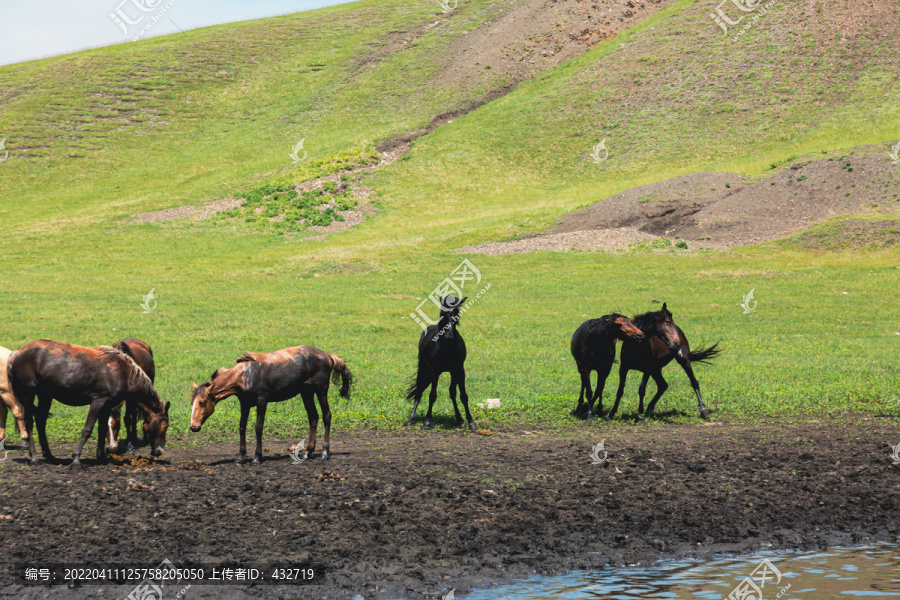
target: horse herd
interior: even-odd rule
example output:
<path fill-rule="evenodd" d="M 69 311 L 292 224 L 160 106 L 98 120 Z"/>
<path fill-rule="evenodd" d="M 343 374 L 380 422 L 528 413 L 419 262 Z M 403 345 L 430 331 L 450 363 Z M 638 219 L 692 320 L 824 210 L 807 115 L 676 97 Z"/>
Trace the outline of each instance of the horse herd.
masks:
<path fill-rule="evenodd" d="M 122 405 L 125 409 L 126 450 L 133 450 L 138 444 L 137 429 L 138 415 L 143 414 L 143 436 L 153 456 L 160 456 L 166 444 L 170 402 L 163 403 L 154 388 L 155 366 L 152 349 L 146 342 L 128 337 L 111 346 L 87 347 L 46 340 L 34 341 L 14 352 L 0 347 L 0 449 L 4 448 L 7 409 L 12 412 L 33 464 L 38 460 L 32 430 L 36 424 L 43 457 L 53 460 L 46 436 L 46 424 L 53 399 L 70 406 L 90 406 L 72 464 L 79 464 L 82 448 L 98 422 L 97 459 L 106 463 L 108 451 L 117 452 Z M 300 346 L 267 353 L 244 353 L 231 368 L 218 368 L 203 385 L 192 384 L 190 430 L 198 433 L 220 400 L 236 395 L 241 405 L 239 463 L 247 461 L 246 430 L 251 407 L 256 409 L 254 465 L 262 461 L 262 437 L 267 404 L 302 396 L 310 427 L 304 458 L 315 452 L 318 412 L 315 403 L 321 408 L 324 431 L 323 459 L 329 459 L 331 415 L 327 396 L 330 382 L 341 385 L 339 395 L 349 399 L 353 377 L 344 359 L 310 346 Z M 574 414 L 593 419 L 595 401 L 599 401 L 596 414 L 603 415 L 602 391 L 615 359 L 616 340 L 622 340 L 619 386 L 614 404 L 606 418 L 616 415 L 629 369 L 643 372 L 638 415 L 643 416 L 646 385 L 652 376 L 658 389 L 646 409 L 649 415 L 668 386 L 660 371 L 674 359 L 685 370 L 697 398 L 702 418 L 709 417 L 690 363 L 707 361 L 719 354 L 718 344 L 692 352 L 684 333 L 673 321 L 665 303 L 660 310 L 628 318 L 617 313 L 586 321 L 572 335 L 571 350 L 581 378 L 581 390 Z M 450 373 L 450 389 L 457 425 L 464 423 L 456 401 L 458 388 L 469 429 L 478 430 L 468 406 L 465 378 L 466 345 L 457 327 L 466 298 L 442 297 L 439 322 L 423 331 L 419 341 L 417 374 L 406 392 L 414 407 L 405 425 L 411 425 L 424 392 L 430 387 L 429 403 L 422 427 L 429 429 L 441 374 Z M 597 371 L 597 384 L 592 392 L 590 374 Z"/>

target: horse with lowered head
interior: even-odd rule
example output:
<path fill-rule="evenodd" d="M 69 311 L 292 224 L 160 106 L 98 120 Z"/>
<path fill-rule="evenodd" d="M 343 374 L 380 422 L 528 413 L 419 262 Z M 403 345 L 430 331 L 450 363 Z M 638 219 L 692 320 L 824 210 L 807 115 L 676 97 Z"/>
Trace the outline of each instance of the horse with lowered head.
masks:
<path fill-rule="evenodd" d="M 128 355 L 145 373 L 150 380 L 151 384 L 155 382 L 155 363 L 151 347 L 146 342 L 135 338 L 125 338 L 113 344 L 114 348 Z M 137 433 L 137 420 L 139 410 L 135 401 L 126 401 L 124 421 L 127 441 L 127 450 L 132 452 L 138 445 Z M 116 452 L 118 447 L 117 439 L 121 421 L 121 407 L 115 407 L 107 424 L 107 445 L 109 451 Z"/>
<path fill-rule="evenodd" d="M 236 462 L 240 464 L 246 461 L 246 431 L 250 408 L 256 407 L 256 450 L 253 463 L 258 465 L 262 459 L 262 439 L 267 403 L 288 400 L 300 394 L 307 413 L 310 429 L 307 447 L 302 456 L 306 458 L 315 450 L 318 419 L 315 400 L 320 404 L 325 430 L 322 460 L 330 458 L 330 435 L 331 413 L 327 397 L 330 379 L 335 384 L 341 382 L 340 395 L 349 400 L 352 375 L 345 361 L 339 357 L 310 346 L 300 346 L 267 353 L 244 353 L 232 368 L 220 368 L 212 374 L 210 381 L 199 386 L 192 382 L 191 432 L 199 432 L 203 424 L 213 413 L 218 402 L 230 396 L 238 396 L 241 409 L 239 429 L 240 435 L 240 453 Z"/>
<path fill-rule="evenodd" d="M 586 321 L 573 334 L 570 346 L 581 380 L 581 389 L 577 406 L 575 410 L 575 415 L 583 415 L 588 419 L 593 418 L 593 406 L 596 399 L 598 402 L 598 414 L 603 414 L 602 395 L 605 382 L 615 361 L 616 340 L 631 339 L 641 341 L 646 337 L 625 315 L 614 313 Z M 597 383 L 595 391 L 591 392 L 590 375 L 592 371 L 597 371 Z"/>
<path fill-rule="evenodd" d="M 406 398 L 414 401 L 412 412 L 405 425 L 412 425 L 418 405 L 425 390 L 431 387 L 428 408 L 423 425 L 423 430 L 431 427 L 432 409 L 437 397 L 437 386 L 442 373 L 449 372 L 451 377 L 449 394 L 453 404 L 457 426 L 464 424 L 456 400 L 456 391 L 458 385 L 469 428 L 474 431 L 478 429 L 471 415 L 468 404 L 468 397 L 465 387 L 465 375 L 464 364 L 466 357 L 466 345 L 460 333 L 456 330 L 460 317 L 460 307 L 464 305 L 467 298 L 458 299 L 454 296 L 439 297 L 441 305 L 441 313 L 438 323 L 425 329 L 421 335 L 418 346 L 418 364 L 416 377 L 408 388 Z"/>
<path fill-rule="evenodd" d="M 686 335 L 673 321 L 673 317 L 665 302 L 660 311 L 648 312 L 632 318 L 633 323 L 648 336 L 643 341 L 631 340 L 624 340 L 620 356 L 620 378 L 615 403 L 609 415 L 611 419 L 618 408 L 620 399 L 623 395 L 628 371 L 633 369 L 643 372 L 643 378 L 639 387 L 639 416 L 644 415 L 644 398 L 648 380 L 652 377 L 657 385 L 657 391 L 647 407 L 647 416 L 653 412 L 658 401 L 669 386 L 662 375 L 662 369 L 674 359 L 678 362 L 687 375 L 697 398 L 701 417 L 705 419 L 709 417 L 709 411 L 703 401 L 698 383 L 691 366 L 691 362 L 708 362 L 719 354 L 718 344 L 695 351 L 691 351 Z"/>
<path fill-rule="evenodd" d="M 43 457 L 53 459 L 46 437 L 46 422 L 53 399 L 70 406 L 89 406 L 86 422 L 77 448 L 73 455 L 73 464 L 80 464 L 80 456 L 84 445 L 93 430 L 95 422 L 107 423 L 113 408 L 132 401 L 145 415 L 144 431 L 151 445 L 151 455 L 160 456 L 164 448 L 169 420 L 168 411 L 170 403 L 163 405 L 148 376 L 129 355 L 109 346 L 85 347 L 47 340 L 39 340 L 22 347 L 13 358 L 8 372 L 13 392 L 26 409 L 26 425 L 30 437 L 33 421 L 37 426 Z M 104 442 L 106 435 L 98 434 L 97 459 L 106 462 Z M 31 462 L 37 463 L 37 453 L 32 439 L 30 444 Z M 39 404 L 34 408 L 35 396 Z"/>

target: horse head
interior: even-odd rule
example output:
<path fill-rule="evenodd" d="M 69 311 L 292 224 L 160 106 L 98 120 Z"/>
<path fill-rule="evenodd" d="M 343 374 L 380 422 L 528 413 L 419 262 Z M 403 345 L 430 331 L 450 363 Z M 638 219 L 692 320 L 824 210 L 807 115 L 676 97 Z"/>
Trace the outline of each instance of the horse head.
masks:
<path fill-rule="evenodd" d="M 679 348 L 681 342 L 677 327 L 674 323 L 672 313 L 667 309 L 667 305 L 665 302 L 660 310 L 656 314 L 656 335 L 666 342 L 670 350 L 675 350 Z"/>
<path fill-rule="evenodd" d="M 644 340 L 646 336 L 630 319 L 623 315 L 619 314 L 614 314 L 603 317 L 606 322 L 607 326 L 611 328 L 617 338 L 624 340 L 628 338 L 638 341 Z"/>
<path fill-rule="evenodd" d="M 444 336 L 450 340 L 454 337 L 455 328 L 460 320 L 460 307 L 465 304 L 467 297 L 460 299 L 454 296 L 450 295 L 444 297 L 440 297 L 441 307 L 441 313 L 437 327 L 439 334 Z"/>
<path fill-rule="evenodd" d="M 157 412 L 153 411 L 146 405 L 138 402 L 137 406 L 144 412 L 145 418 L 143 425 L 144 438 L 151 445 L 151 455 L 157 457 L 161 455 L 165 447 L 167 430 L 169 423 L 169 414 L 170 402 L 166 402 L 162 410 Z"/>

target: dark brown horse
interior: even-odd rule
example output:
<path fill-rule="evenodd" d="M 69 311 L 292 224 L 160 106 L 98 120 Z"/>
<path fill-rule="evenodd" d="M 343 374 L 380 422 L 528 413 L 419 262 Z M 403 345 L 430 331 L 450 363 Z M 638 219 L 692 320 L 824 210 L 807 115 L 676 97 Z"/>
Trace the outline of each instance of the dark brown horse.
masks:
<path fill-rule="evenodd" d="M 460 333 L 456 330 L 460 317 L 460 307 L 464 305 L 467 298 L 459 300 L 454 296 L 440 297 L 441 313 L 438 324 L 428 327 L 420 337 L 418 348 L 418 365 L 416 377 L 407 390 L 407 398 L 414 401 L 412 412 L 405 425 L 412 425 L 418 405 L 425 390 L 431 385 L 428 410 L 423 425 L 423 429 L 429 429 L 431 424 L 432 409 L 437 397 L 437 386 L 442 373 L 449 372 L 451 377 L 449 393 L 453 404 L 457 426 L 464 424 L 456 400 L 456 390 L 458 385 L 469 428 L 474 431 L 478 429 L 470 413 L 465 385 L 465 377 L 464 362 L 466 358 L 466 345 Z"/>
<path fill-rule="evenodd" d="M 647 408 L 647 415 L 652 413 L 659 399 L 669 386 L 662 375 L 662 369 L 674 359 L 680 364 L 688 377 L 698 400 L 700 415 L 707 419 L 710 413 L 704 404 L 700 391 L 698 382 L 693 373 L 691 362 L 707 362 L 719 354 L 718 344 L 692 352 L 685 334 L 672 320 L 672 314 L 665 303 L 660 311 L 645 313 L 632 318 L 633 323 L 648 336 L 644 341 L 624 340 L 620 356 L 620 379 L 615 403 L 609 415 L 611 419 L 616 412 L 625 387 L 627 372 L 632 369 L 643 372 L 643 378 L 639 388 L 639 416 L 644 414 L 643 402 L 648 381 L 651 376 L 657 384 L 657 391 Z"/>
<path fill-rule="evenodd" d="M 131 400 L 146 414 L 144 429 L 151 446 L 151 454 L 159 457 L 165 445 L 170 403 L 163 405 L 148 376 L 127 354 L 107 345 L 94 348 L 73 345 L 47 340 L 39 340 L 23 347 L 14 356 L 9 369 L 9 377 L 15 395 L 26 408 L 26 423 L 29 434 L 35 421 L 44 458 L 53 459 L 46 437 L 46 422 L 53 399 L 70 406 L 90 405 L 85 426 L 74 456 L 73 464 L 79 464 L 82 450 L 98 419 L 102 425 L 107 423 L 113 408 Z M 98 432 L 97 458 L 103 463 L 106 459 L 104 441 L 106 436 Z M 32 437 L 30 447 L 31 463 L 37 463 L 37 454 Z M 39 405 L 34 408 L 34 400 L 37 395 Z"/>
<path fill-rule="evenodd" d="M 642 342 L 646 336 L 625 316 L 614 313 L 586 321 L 576 330 L 572 337 L 570 346 L 581 380 L 581 389 L 575 414 L 583 414 L 589 419 L 593 419 L 593 406 L 596 399 L 598 402 L 598 416 L 603 414 L 602 397 L 605 382 L 615 361 L 615 348 L 617 339 L 622 340 L 631 339 Z M 591 371 L 597 371 L 597 384 L 595 392 L 591 394 L 590 375 Z"/>
<path fill-rule="evenodd" d="M 131 357 L 134 361 L 147 375 L 151 382 L 155 384 L 155 363 L 151 347 L 144 341 L 134 338 L 126 338 L 115 343 L 113 347 Z M 135 401 L 125 403 L 125 416 L 124 420 L 127 439 L 126 451 L 133 451 L 138 445 L 137 433 L 137 420 L 139 410 Z M 121 407 L 115 407 L 112 412 L 106 428 L 107 434 L 107 448 L 114 453 L 118 448 L 117 438 L 121 421 Z"/>
<path fill-rule="evenodd" d="M 287 400 L 300 394 L 308 416 L 310 431 L 306 450 L 302 456 L 306 458 L 315 450 L 318 415 L 315 404 L 316 397 L 321 408 L 325 430 L 322 460 L 330 458 L 330 436 L 331 414 L 327 396 L 330 380 L 336 384 L 341 381 L 340 396 L 349 399 L 352 375 L 345 361 L 339 357 L 310 346 L 300 346 L 269 353 L 246 353 L 237 359 L 235 366 L 228 369 L 220 368 L 213 373 L 210 381 L 199 386 L 193 383 L 191 418 L 191 431 L 198 432 L 215 409 L 216 403 L 230 396 L 238 396 L 241 408 L 240 426 L 240 453 L 236 463 L 240 464 L 246 461 L 246 431 L 250 408 L 256 407 L 256 450 L 253 463 L 258 465 L 262 458 L 262 437 L 267 403 Z"/>

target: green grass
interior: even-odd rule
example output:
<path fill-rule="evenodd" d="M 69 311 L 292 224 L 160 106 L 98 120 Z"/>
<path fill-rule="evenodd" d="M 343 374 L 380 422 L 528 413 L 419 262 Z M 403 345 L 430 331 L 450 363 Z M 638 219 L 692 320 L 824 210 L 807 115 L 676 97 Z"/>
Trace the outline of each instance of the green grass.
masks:
<path fill-rule="evenodd" d="M 801 42 L 832 35 L 814 24 L 781 40 L 791 6 L 779 4 L 735 46 L 720 36 L 703 3 L 680 1 L 628 32 L 417 140 L 408 158 L 360 178 L 376 192 L 379 216 L 352 230 L 318 241 L 300 241 L 229 219 L 139 224 L 126 215 L 226 197 L 273 182 L 308 178 L 349 152 L 425 126 L 434 115 L 480 99 L 491 84 L 441 86 L 438 74 L 452 42 L 509 7 L 470 2 L 399 52 L 389 49 L 437 18 L 436 6 L 369 1 L 285 17 L 229 25 L 0 68 L 0 130 L 12 155 L 0 168 L 0 344 L 14 348 L 40 337 L 98 346 L 131 335 L 151 342 L 158 360 L 158 391 L 173 404 L 173 432 L 186 433 L 190 380 L 200 382 L 247 350 L 264 351 L 300 344 L 315 345 L 346 358 L 358 380 L 351 403 L 334 398 L 336 428 L 399 426 L 411 407 L 401 396 L 414 368 L 419 330 L 408 314 L 463 258 L 451 250 L 465 244 L 509 238 L 544 228 L 558 216 L 629 187 L 701 170 L 728 170 L 755 176 L 809 154 L 900 138 L 896 44 L 900 23 L 865 29 L 849 45 L 816 47 Z M 720 340 L 725 351 L 715 365 L 696 368 L 705 396 L 724 419 L 854 413 L 898 416 L 897 322 L 891 293 L 900 283 L 897 248 L 830 254 L 780 247 L 676 254 L 667 241 L 656 253 L 556 253 L 471 258 L 492 287 L 463 318 L 461 329 L 469 346 L 468 385 L 472 403 L 499 396 L 504 408 L 474 414 L 482 427 L 570 426 L 579 385 L 568 348 L 569 335 L 585 319 L 613 311 L 634 314 L 665 300 L 695 346 Z M 683 373 L 674 365 L 665 371 L 671 386 L 660 405 L 661 423 L 696 421 L 696 404 Z M 298 435 L 307 422 L 299 401 L 271 408 L 267 421 L 269 435 Z M 56 406 L 49 426 L 53 439 L 74 439 L 86 411 Z M 238 407 L 233 399 L 222 404 L 199 439 L 235 434 Z M 311 163 L 294 168 L 287 153 L 303 137 Z M 435 411 L 444 427 L 451 412 L 445 381 Z M 639 376 L 632 372 L 623 412 L 634 413 Z M 588 152 L 605 137 L 610 159 L 596 166 Z M 737 304 L 752 287 L 759 305 L 745 316 Z M 155 288 L 158 308 L 144 315 L 139 302 Z M 615 373 L 607 384 L 607 407 L 616 385 Z"/>

